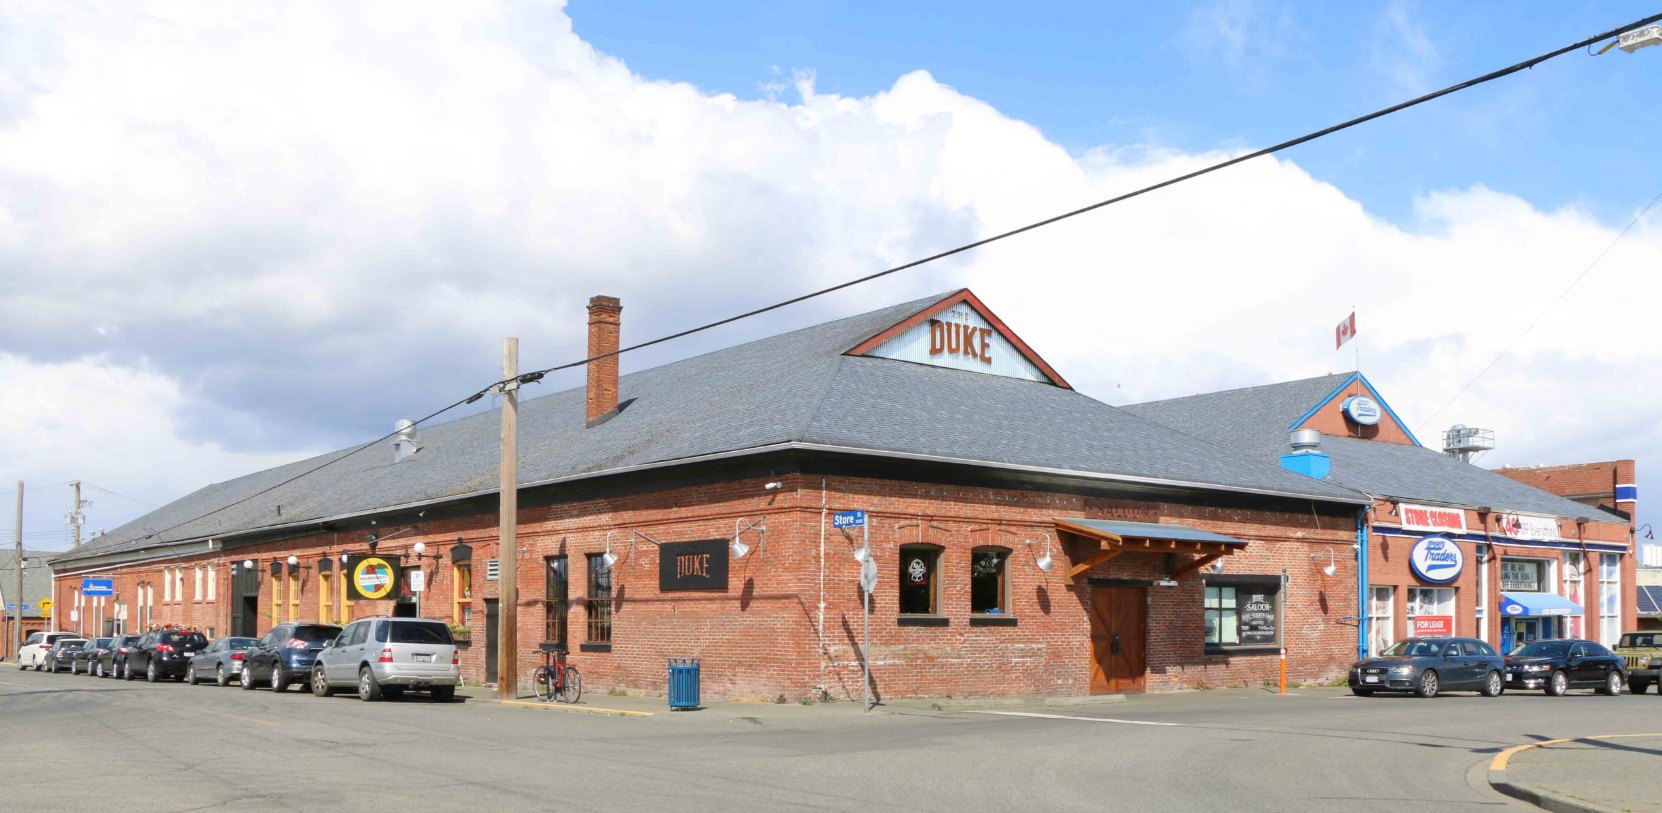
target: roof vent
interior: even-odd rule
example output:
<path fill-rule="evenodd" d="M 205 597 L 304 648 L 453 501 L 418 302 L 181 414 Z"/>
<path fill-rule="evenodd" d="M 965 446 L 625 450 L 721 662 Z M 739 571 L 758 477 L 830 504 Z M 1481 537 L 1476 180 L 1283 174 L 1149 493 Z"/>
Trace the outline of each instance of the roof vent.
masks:
<path fill-rule="evenodd" d="M 393 441 L 394 461 L 399 462 L 409 457 L 419 451 L 419 447 L 416 441 L 416 431 L 414 421 L 407 419 L 400 419 L 395 424 L 395 436 Z"/>
<path fill-rule="evenodd" d="M 1444 433 L 1444 450 L 1447 455 L 1469 463 L 1475 455 L 1495 448 L 1494 432 L 1490 430 L 1468 427 L 1462 424 L 1456 424 Z"/>
<path fill-rule="evenodd" d="M 1320 479 L 1327 477 L 1331 468 L 1330 456 L 1320 450 L 1320 432 L 1312 429 L 1301 429 L 1291 432 L 1290 441 L 1293 451 L 1281 456 L 1281 464 L 1284 469 L 1313 478 Z"/>
<path fill-rule="evenodd" d="M 1321 435 L 1318 430 L 1310 429 L 1300 429 L 1292 432 L 1290 438 L 1290 444 L 1295 451 L 1303 451 L 1319 449 Z"/>

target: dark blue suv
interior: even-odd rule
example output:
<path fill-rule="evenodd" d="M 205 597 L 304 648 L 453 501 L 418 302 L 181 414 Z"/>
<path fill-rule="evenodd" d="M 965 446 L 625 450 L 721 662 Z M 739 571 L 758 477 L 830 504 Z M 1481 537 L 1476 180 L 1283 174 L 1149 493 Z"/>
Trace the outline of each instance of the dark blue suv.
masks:
<path fill-rule="evenodd" d="M 293 683 L 305 684 L 319 652 L 342 631 L 340 626 L 311 622 L 288 622 L 275 627 L 247 651 L 243 659 L 240 674 L 240 687 L 250 691 L 262 682 L 276 692 L 283 692 Z"/>

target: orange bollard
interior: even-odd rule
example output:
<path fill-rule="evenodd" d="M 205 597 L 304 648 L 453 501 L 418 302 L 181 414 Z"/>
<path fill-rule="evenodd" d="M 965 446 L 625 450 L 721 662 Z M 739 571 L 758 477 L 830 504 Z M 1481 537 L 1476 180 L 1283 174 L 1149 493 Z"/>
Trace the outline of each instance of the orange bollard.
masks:
<path fill-rule="evenodd" d="M 1280 648 L 1280 675 L 1279 692 L 1282 696 L 1286 694 L 1286 652 L 1285 648 Z"/>

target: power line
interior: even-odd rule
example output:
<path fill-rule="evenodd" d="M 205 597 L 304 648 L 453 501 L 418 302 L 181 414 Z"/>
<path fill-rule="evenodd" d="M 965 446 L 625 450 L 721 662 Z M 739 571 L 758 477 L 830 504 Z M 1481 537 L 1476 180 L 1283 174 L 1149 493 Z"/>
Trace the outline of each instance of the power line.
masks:
<path fill-rule="evenodd" d="M 151 507 L 159 507 L 156 503 L 132 497 L 83 481 L 83 486 L 89 489 L 108 495 L 128 500 L 132 502 Z"/>
<path fill-rule="evenodd" d="M 538 382 L 548 373 L 577 367 L 689 336 L 937 261 L 1215 172 L 1260 157 L 1271 155 L 1350 128 L 1479 85 L 1502 78 L 1633 29 L 1662 20 L 1659 13 L 1484 75 L 1234 158 L 1228 159 L 1166 180 L 893 267 L 752 310 L 606 353 L 521 374 L 513 379 L 503 379 L 413 422 L 419 425 L 464 404 L 470 404 L 514 380 L 522 384 Z M 397 429 L 282 481 L 206 513 L 159 530 L 146 532 L 147 539 L 214 515 L 275 490 L 347 458 L 398 434 Z"/>
<path fill-rule="evenodd" d="M 572 368 L 691 335 L 798 303 L 962 253 L 1183 182 L 1260 157 L 1267 156 L 1433 100 L 1525 70 L 1552 59 L 1645 25 L 1662 20 L 1662 14 L 1657 14 L 1475 78 L 1249 153 L 1219 162 L 1148 186 L 903 264 L 763 307 L 603 354 L 534 371 L 541 374 Z"/>
<path fill-rule="evenodd" d="M 1509 353 L 1514 347 L 1536 327 L 1549 312 L 1586 278 L 1589 274 L 1662 197 L 1662 193 L 1658 193 L 1605 247 L 1555 298 L 1546 305 L 1526 327 L 1452 397 L 1417 426 L 1416 431 L 1422 431 L 1433 420 L 1462 396 Z"/>

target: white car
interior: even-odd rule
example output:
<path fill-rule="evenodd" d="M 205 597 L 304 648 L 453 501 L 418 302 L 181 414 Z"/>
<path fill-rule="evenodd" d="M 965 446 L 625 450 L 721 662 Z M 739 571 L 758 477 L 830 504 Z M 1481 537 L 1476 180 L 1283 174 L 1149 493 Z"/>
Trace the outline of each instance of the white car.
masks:
<path fill-rule="evenodd" d="M 33 632 L 27 639 L 19 651 L 18 664 L 20 670 L 32 667 L 37 671 L 42 670 L 46 663 L 46 659 L 53 645 L 60 639 L 82 637 L 72 632 Z"/>

